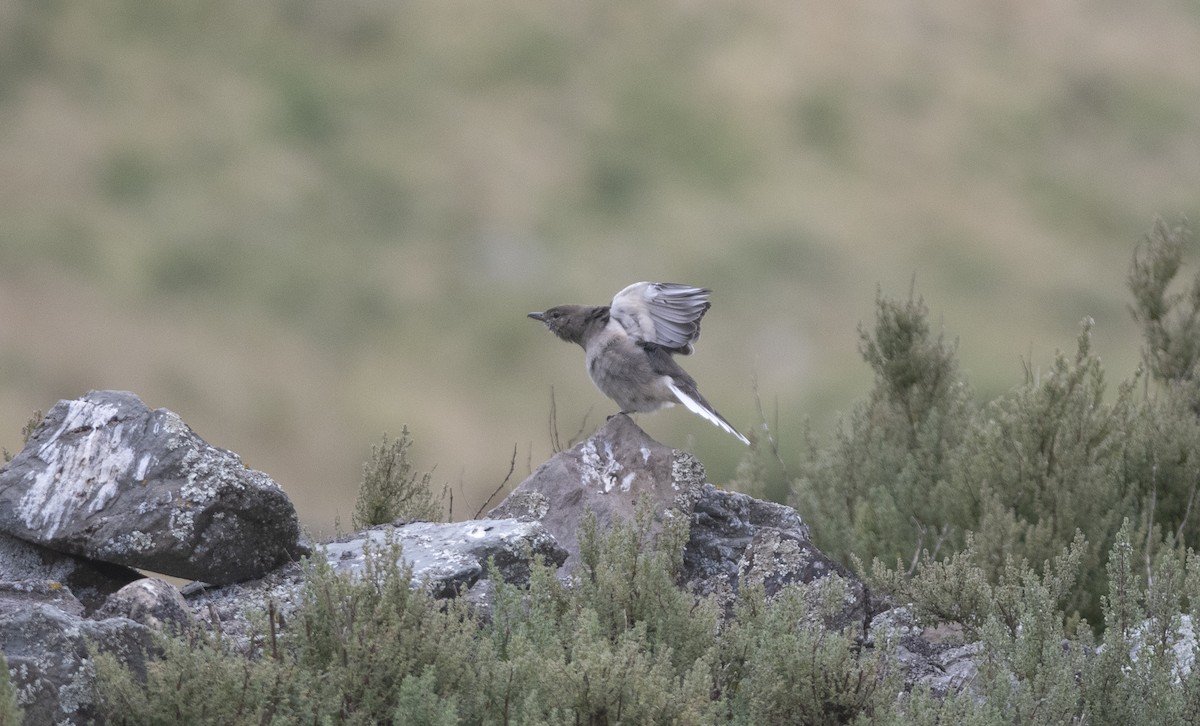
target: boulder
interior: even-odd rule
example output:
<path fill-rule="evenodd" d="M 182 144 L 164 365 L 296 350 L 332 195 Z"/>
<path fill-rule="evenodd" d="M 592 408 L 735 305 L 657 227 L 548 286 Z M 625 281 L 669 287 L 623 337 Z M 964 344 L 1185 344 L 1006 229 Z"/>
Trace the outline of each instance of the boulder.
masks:
<path fill-rule="evenodd" d="M 492 517 L 507 517 L 540 522 L 570 554 L 562 567 L 566 575 L 579 563 L 579 545 L 576 533 L 590 510 L 602 530 L 615 519 L 632 520 L 639 499 L 650 496 L 659 523 L 673 511 L 690 518 L 689 540 L 684 551 L 683 579 L 700 595 L 715 593 L 727 607 L 748 577 L 763 584 L 769 596 L 791 583 L 812 583 L 834 573 L 847 583 L 847 604 L 831 625 L 839 627 L 853 623 L 863 628 L 871 611 L 869 593 L 864 585 L 846 569 L 823 554 L 811 542 L 809 529 L 795 509 L 784 505 L 758 500 L 741 493 L 720 490 L 705 480 L 704 467 L 690 454 L 667 447 L 652 439 L 626 415 L 617 414 L 587 440 L 545 462 L 488 515 Z"/>
<path fill-rule="evenodd" d="M 66 586 L 89 613 L 102 605 L 109 596 L 127 584 L 143 577 L 141 573 L 125 567 L 60 553 L 4 534 L 0 534 L 0 581 L 17 582 L 21 581 L 42 582 L 49 586 L 60 584 Z"/>
<path fill-rule="evenodd" d="M 531 565 L 530 554 L 541 557 L 546 562 L 557 565 L 565 560 L 567 553 L 541 524 L 508 519 L 444 523 L 417 522 L 396 526 L 382 525 L 317 546 L 336 570 L 360 578 L 366 570 L 368 552 L 381 553 L 394 544 L 400 547 L 401 559 L 412 567 L 413 586 L 424 586 L 437 597 L 452 597 L 469 588 L 484 576 L 489 559 L 493 560 L 503 581 L 519 584 L 528 583 Z"/>
<path fill-rule="evenodd" d="M 173 413 L 165 409 L 150 410 L 135 394 L 115 391 L 92 391 L 81 399 L 57 403 L 30 437 L 24 449 L 0 471 L 0 531 L 51 549 L 97 560 L 210 583 L 230 583 L 259 577 L 307 551 L 301 543 L 298 517 L 288 497 L 266 474 L 244 467 L 237 454 L 208 445 Z"/>
<path fill-rule="evenodd" d="M 904 605 L 877 613 L 871 620 L 865 645 L 874 648 L 889 647 L 903 676 L 904 692 L 909 692 L 915 687 L 927 688 L 931 694 L 939 698 L 962 691 L 978 697 L 977 679 L 983 646 L 979 641 L 965 642 L 960 628 L 948 625 L 937 628 L 924 628 L 917 624 L 911 606 Z"/>
<path fill-rule="evenodd" d="M 151 644 L 150 629 L 125 618 L 91 620 L 81 617 L 83 606 L 64 588 L 43 583 L 4 583 L 0 584 L 0 638 L 19 705 L 24 709 L 26 724 L 92 724 L 100 717 L 94 698 L 94 675 L 89 647 L 112 654 L 134 671 L 144 674 L 146 653 Z"/>
<path fill-rule="evenodd" d="M 192 613 L 179 590 L 168 582 L 155 578 L 142 578 L 123 587 L 111 596 L 96 613 L 96 618 L 124 617 L 144 625 L 154 630 L 170 633 L 182 633 L 194 626 Z"/>
<path fill-rule="evenodd" d="M 639 497 L 651 497 L 658 519 L 666 510 L 674 509 L 689 512 L 704 483 L 704 468 L 690 454 L 669 448 L 652 439 L 625 414 L 617 414 L 592 436 L 569 450 L 561 452 L 545 462 L 488 514 L 488 518 L 510 518 L 540 522 L 569 555 L 563 564 L 564 572 L 572 571 L 580 560 L 577 532 L 585 516 L 591 511 L 602 531 L 615 520 L 632 521 Z"/>
<path fill-rule="evenodd" d="M 540 524 L 510 520 L 474 520 L 455 523 L 416 522 L 407 524 L 383 525 L 314 546 L 316 553 L 326 559 L 335 571 L 358 579 L 368 572 L 368 557 L 386 555 L 393 544 L 399 547 L 399 560 L 412 567 L 412 586 L 425 588 L 436 597 L 452 597 L 465 592 L 488 577 L 488 560 L 495 562 L 500 578 L 507 582 L 522 584 L 529 580 L 533 556 L 557 566 L 566 558 L 566 553 Z M 265 613 L 271 608 L 286 620 L 299 605 L 305 582 L 305 568 L 292 563 L 257 581 L 219 587 L 189 586 L 183 591 L 195 619 L 244 643 L 248 641 L 253 628 L 246 618 L 248 612 Z M 477 593 L 487 592 L 487 588 L 478 588 Z"/>

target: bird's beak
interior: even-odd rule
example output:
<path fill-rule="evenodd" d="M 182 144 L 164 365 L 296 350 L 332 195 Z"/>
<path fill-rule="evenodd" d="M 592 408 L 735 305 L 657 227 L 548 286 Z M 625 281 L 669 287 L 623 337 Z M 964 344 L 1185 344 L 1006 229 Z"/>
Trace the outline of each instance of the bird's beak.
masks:
<path fill-rule="evenodd" d="M 544 312 L 528 312 L 528 317 L 536 320 L 544 322 Z"/>

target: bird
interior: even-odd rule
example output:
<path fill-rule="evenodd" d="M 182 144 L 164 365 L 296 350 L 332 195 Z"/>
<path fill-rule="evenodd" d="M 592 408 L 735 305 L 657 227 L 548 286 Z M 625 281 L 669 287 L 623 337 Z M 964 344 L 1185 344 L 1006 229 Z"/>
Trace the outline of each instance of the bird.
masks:
<path fill-rule="evenodd" d="M 711 307 L 709 289 L 682 284 L 642 281 L 628 286 L 616 294 L 608 306 L 559 305 L 540 312 L 528 312 L 528 317 L 544 323 L 547 329 L 562 340 L 580 345 L 584 350 L 588 374 L 598 389 L 621 407 L 620 413 L 652 412 L 679 403 L 749 445 L 749 440 L 739 432 L 700 394 L 696 381 L 674 360 L 674 355 L 690 355 L 700 334 L 700 320 Z"/>

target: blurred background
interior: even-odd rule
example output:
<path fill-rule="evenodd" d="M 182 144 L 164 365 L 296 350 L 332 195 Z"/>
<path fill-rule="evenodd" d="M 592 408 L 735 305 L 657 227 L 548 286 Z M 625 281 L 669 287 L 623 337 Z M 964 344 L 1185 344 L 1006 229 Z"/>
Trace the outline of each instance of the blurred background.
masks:
<path fill-rule="evenodd" d="M 767 0 L 579 3 L 344 0 L 153 2 L 9 0 L 0 4 L 0 445 L 15 453 L 28 416 L 95 387 L 133 390 L 151 406 L 171 408 L 209 442 L 233 450 L 281 483 L 316 534 L 349 522 L 362 465 L 382 433 L 411 427 L 415 462 L 454 492 L 454 518 L 470 517 L 505 476 L 516 448 L 514 484 L 551 454 L 551 386 L 562 440 L 591 431 L 616 409 L 587 380 L 581 350 L 556 340 L 524 313 L 567 302 L 601 304 L 634 280 L 674 281 L 712 287 L 713 301 L 696 354 L 684 362 L 714 406 L 745 432 L 757 422 L 754 381 L 786 455 L 798 455 L 804 420 L 823 436 L 870 386 L 870 371 L 857 353 L 859 323 L 871 324 L 876 293 L 905 298 L 913 284 L 959 349 L 964 373 L 983 399 L 1019 383 L 1024 359 L 1044 368 L 1058 348 L 1072 350 L 1081 318 L 1096 318 L 1094 344 L 1113 383 L 1135 371 L 1141 341 L 1126 309 L 1125 277 L 1133 248 L 1156 217 L 1200 216 L 1200 5 L 1193 0 L 838 2 Z M 697 452 L 715 483 L 728 481 L 745 449 L 731 437 L 679 407 L 638 419 L 655 438 Z"/>

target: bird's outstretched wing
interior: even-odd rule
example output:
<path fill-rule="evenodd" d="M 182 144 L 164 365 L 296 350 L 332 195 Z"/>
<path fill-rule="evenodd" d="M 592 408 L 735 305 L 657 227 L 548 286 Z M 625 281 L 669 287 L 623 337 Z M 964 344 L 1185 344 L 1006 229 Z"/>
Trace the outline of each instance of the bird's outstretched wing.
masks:
<path fill-rule="evenodd" d="M 671 283 L 637 282 L 618 292 L 611 302 L 610 313 L 634 340 L 659 345 L 674 353 L 687 354 L 692 353 L 692 343 L 700 336 L 700 321 L 711 305 L 708 299 L 711 290 L 686 285 Z"/>

